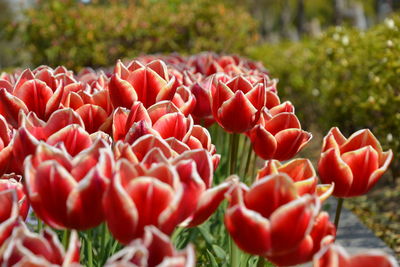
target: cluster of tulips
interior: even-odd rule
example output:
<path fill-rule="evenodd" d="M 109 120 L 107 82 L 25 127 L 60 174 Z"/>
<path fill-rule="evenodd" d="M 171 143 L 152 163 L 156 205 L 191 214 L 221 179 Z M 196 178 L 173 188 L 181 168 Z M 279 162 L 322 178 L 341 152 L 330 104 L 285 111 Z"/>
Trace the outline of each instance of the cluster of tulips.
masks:
<path fill-rule="evenodd" d="M 397 266 L 393 257 L 379 252 L 371 252 L 350 256 L 339 246 L 335 244 L 336 228 L 322 208 L 324 201 L 331 195 L 342 198 L 366 194 L 383 174 L 392 160 L 392 151 L 385 152 L 369 130 L 361 130 L 346 138 L 335 127 L 325 136 L 318 169 L 321 185 L 310 161 L 302 158 L 292 159 L 311 139 L 311 134 L 303 130 L 290 102 L 281 102 L 277 93 L 276 82 L 260 64 L 235 56 L 225 56 L 205 53 L 188 57 L 174 56 L 141 56 L 130 62 L 118 62 L 112 71 L 86 69 L 76 74 L 63 67 L 52 68 L 45 66 L 0 75 L 0 221 L 0 266 L 85 266 L 196 266 L 196 254 L 193 244 L 178 251 L 170 238 L 178 229 L 197 227 L 205 222 L 218 210 L 223 210 L 226 230 L 232 240 L 227 259 L 232 267 L 237 267 L 244 252 L 257 256 L 258 267 L 267 260 L 281 267 L 313 261 L 315 266 Z M 211 136 L 221 150 L 224 158 L 217 154 Z M 255 175 L 255 170 L 262 159 L 266 163 Z M 221 177 L 213 177 L 218 169 Z"/>

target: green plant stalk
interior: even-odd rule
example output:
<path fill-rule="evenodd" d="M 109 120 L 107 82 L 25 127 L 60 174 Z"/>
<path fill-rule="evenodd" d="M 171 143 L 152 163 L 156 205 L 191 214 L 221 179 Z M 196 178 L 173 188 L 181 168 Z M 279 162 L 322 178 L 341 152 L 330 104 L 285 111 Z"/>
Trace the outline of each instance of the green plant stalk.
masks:
<path fill-rule="evenodd" d="M 41 219 L 37 218 L 37 232 L 40 233 L 40 232 L 43 228 L 43 223 Z"/>
<path fill-rule="evenodd" d="M 105 245 L 107 236 L 107 232 L 108 230 L 106 224 L 107 223 L 103 223 L 101 226 L 102 233 L 101 236 L 101 258 L 104 258 L 104 254 L 106 253 L 105 250 Z"/>
<path fill-rule="evenodd" d="M 247 172 L 249 172 L 251 160 L 253 153 L 252 154 L 253 150 L 251 144 L 249 144 L 247 150 L 248 148 L 248 152 L 247 154 L 245 167 L 243 175 L 244 179 L 247 179 L 249 175 L 249 173 Z"/>
<path fill-rule="evenodd" d="M 89 267 L 93 267 L 93 256 L 92 239 L 92 234 L 90 229 L 87 233 L 88 233 L 87 239 L 87 266 Z"/>
<path fill-rule="evenodd" d="M 341 212 L 344 200 L 343 198 L 338 198 L 338 202 L 337 204 L 335 218 L 334 222 L 337 232 L 338 230 L 339 224 Z"/>
<path fill-rule="evenodd" d="M 229 174 L 231 175 L 236 173 L 237 157 L 238 152 L 239 134 L 234 133 L 231 135 L 230 150 L 230 163 Z M 230 254 L 230 266 L 233 267 L 239 267 L 240 256 L 240 252 L 238 248 L 235 244 L 231 237 L 229 242 Z"/>
<path fill-rule="evenodd" d="M 260 255 L 257 263 L 257 267 L 264 267 L 266 263 L 266 262 L 265 258 L 261 256 Z"/>
<path fill-rule="evenodd" d="M 62 243 L 66 251 L 68 248 L 70 238 L 71 230 L 69 229 L 67 229 L 63 231 L 63 236 Z"/>

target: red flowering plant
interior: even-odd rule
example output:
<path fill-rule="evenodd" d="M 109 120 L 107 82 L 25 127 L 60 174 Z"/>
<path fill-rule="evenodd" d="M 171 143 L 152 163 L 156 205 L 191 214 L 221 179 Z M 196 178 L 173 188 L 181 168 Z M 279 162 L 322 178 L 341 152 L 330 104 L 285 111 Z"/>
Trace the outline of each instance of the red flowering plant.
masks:
<path fill-rule="evenodd" d="M 294 158 L 308 143 L 313 135 L 303 129 L 295 114 L 294 106 L 288 101 L 281 103 L 277 83 L 261 64 L 237 56 L 204 53 L 188 57 L 148 55 L 126 62 L 118 61 L 111 71 L 96 71 L 87 67 L 77 74 L 63 67 L 51 68 L 46 66 L 0 75 L 0 266 L 184 266 L 206 265 L 219 266 L 263 266 L 267 261 L 278 266 L 287 266 L 314 261 L 315 266 L 353 266 L 368 261 L 397 266 L 393 259 L 381 253 L 368 253 L 350 257 L 334 244 L 340 211 L 336 215 L 336 228 L 323 208 L 324 203 L 331 195 L 341 198 L 363 195 L 371 189 L 388 167 L 393 157 L 391 150 L 384 152 L 370 130 L 357 131 L 347 139 L 334 127 L 325 138 L 317 172 L 308 158 Z"/>

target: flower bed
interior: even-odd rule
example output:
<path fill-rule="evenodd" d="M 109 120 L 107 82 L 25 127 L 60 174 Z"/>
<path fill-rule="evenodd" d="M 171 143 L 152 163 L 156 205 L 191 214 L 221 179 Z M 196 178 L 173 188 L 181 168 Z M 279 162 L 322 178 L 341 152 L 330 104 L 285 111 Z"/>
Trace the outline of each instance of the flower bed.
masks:
<path fill-rule="evenodd" d="M 76 75 L 64 67 L 51 68 L 43 65 L 35 69 L 0 74 L 0 172 L 0 263 L 4 266 L 51 266 L 190 266 L 263 266 L 269 263 L 286 266 L 313 261 L 315 266 L 397 266 L 393 258 L 380 252 L 371 252 L 350 256 L 334 242 L 340 214 L 339 208 L 333 224 L 321 207 L 324 201 L 333 194 L 340 202 L 347 198 L 366 194 L 386 171 L 393 157 L 392 150 L 383 151 L 378 141 L 369 130 L 361 130 L 345 138 L 338 128 L 332 128 L 324 139 L 317 173 L 308 159 L 294 157 L 311 140 L 312 134 L 303 130 L 290 102 L 281 103 L 275 81 L 271 79 L 261 64 L 236 56 L 220 56 L 209 52 L 188 57 L 174 56 L 143 56 L 127 63 L 117 62 L 113 70 L 108 72 L 85 69 Z M 265 165 L 257 171 L 256 160 L 265 160 Z M 26 223 L 29 205 L 33 211 Z"/>

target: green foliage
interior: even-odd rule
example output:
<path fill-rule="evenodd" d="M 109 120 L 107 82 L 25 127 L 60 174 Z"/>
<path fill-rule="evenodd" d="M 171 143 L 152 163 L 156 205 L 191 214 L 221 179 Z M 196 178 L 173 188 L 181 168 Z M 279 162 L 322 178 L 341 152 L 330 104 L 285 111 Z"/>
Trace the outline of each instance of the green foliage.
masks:
<path fill-rule="evenodd" d="M 320 38 L 313 40 L 308 40 L 298 43 L 286 43 L 274 45 L 266 45 L 251 50 L 251 56 L 264 61 L 265 65 L 269 68 L 272 76 L 280 78 L 280 95 L 284 98 L 292 101 L 295 105 L 302 122 L 307 128 L 312 123 L 317 123 L 325 133 L 331 126 L 338 126 L 347 134 L 364 127 L 371 128 L 386 148 L 392 148 L 396 157 L 400 149 L 400 93 L 398 76 L 400 72 L 400 17 L 395 17 L 365 32 L 361 32 L 347 28 L 334 28 L 329 30 Z M 399 165 L 395 159 L 392 165 L 398 172 Z"/>
<path fill-rule="evenodd" d="M 22 38 L 25 46 L 32 56 L 31 63 L 36 66 L 42 64 L 46 64 L 51 66 L 64 65 L 69 68 L 77 69 L 82 66 L 100 67 L 114 64 L 117 59 L 127 57 L 131 58 L 142 53 L 176 52 L 193 53 L 205 50 L 212 50 L 218 52 L 240 52 L 258 39 L 256 23 L 243 8 L 227 5 L 223 0 L 217 1 L 210 0 L 188 1 L 171 0 L 167 1 L 96 1 L 90 5 L 71 0 L 52 0 L 42 1 L 35 7 L 27 10 L 25 19 L 19 25 L 14 34 Z M 13 27 L 8 30 L 13 31 Z"/>

